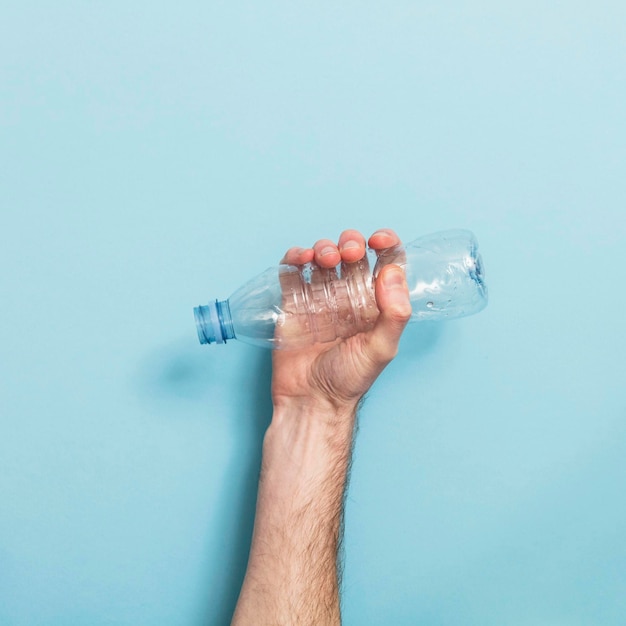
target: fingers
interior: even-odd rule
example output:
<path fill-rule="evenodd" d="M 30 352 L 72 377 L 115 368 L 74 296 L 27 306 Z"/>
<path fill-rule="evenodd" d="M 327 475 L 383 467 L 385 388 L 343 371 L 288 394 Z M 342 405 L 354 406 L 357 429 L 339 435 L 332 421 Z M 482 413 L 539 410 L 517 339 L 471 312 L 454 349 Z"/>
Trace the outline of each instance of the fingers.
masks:
<path fill-rule="evenodd" d="M 314 253 L 314 260 L 320 267 L 329 268 L 337 266 L 340 262 L 347 263 L 353 263 L 364 257 L 366 250 L 366 244 L 365 239 L 361 233 L 355 230 L 350 229 L 342 232 L 337 245 L 329 239 L 322 239 L 317 241 L 313 247 Z"/>
<path fill-rule="evenodd" d="M 283 258 L 280 262 L 281 264 L 296 265 L 302 265 L 311 262 L 314 256 L 314 252 L 312 248 L 291 247 L 285 254 Z"/>
<path fill-rule="evenodd" d="M 341 258 L 337 245 L 329 239 L 322 239 L 317 241 L 313 247 L 314 253 L 314 260 L 317 265 L 324 268 L 328 268 L 335 267 L 340 262 Z"/>
<path fill-rule="evenodd" d="M 392 264 L 404 266 L 406 259 L 405 251 L 398 236 L 393 230 L 387 229 L 381 229 L 371 236 L 369 242 L 370 247 L 375 250 L 378 258 L 375 276 L 387 265 Z"/>
<path fill-rule="evenodd" d="M 404 271 L 396 265 L 387 265 L 380 271 L 375 283 L 375 294 L 377 304 L 380 314 L 373 329 L 369 334 L 367 345 L 370 356 L 375 362 L 386 364 L 396 356 L 401 335 L 411 316 L 411 305 Z"/>
<path fill-rule="evenodd" d="M 375 250 L 380 250 L 400 245 L 401 241 L 397 234 L 392 229 L 380 229 L 370 236 L 368 243 L 369 247 Z"/>
<path fill-rule="evenodd" d="M 353 263 L 363 258 L 366 252 L 366 244 L 364 236 L 358 231 L 353 229 L 349 229 L 342 232 L 339 238 L 338 247 L 341 257 L 342 262 L 347 263 Z"/>
<path fill-rule="evenodd" d="M 312 248 L 291 247 L 280 262 L 285 264 L 302 265 L 313 261 L 321 267 L 328 268 L 337 266 L 340 262 L 347 263 L 355 263 L 364 257 L 366 252 L 366 245 L 377 251 L 392 247 L 400 244 L 400 239 L 392 229 L 382 229 L 375 232 L 369 239 L 367 243 L 363 235 L 355 229 L 347 229 L 341 233 L 337 245 L 329 239 L 319 239 Z"/>

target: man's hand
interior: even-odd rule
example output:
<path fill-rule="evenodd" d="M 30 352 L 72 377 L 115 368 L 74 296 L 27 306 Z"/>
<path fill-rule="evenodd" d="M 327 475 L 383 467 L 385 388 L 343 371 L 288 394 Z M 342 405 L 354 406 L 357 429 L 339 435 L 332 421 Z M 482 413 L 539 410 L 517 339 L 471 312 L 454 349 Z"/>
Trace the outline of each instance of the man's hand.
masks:
<path fill-rule="evenodd" d="M 236 626 L 291 625 L 335 626 L 340 624 L 338 554 L 343 523 L 343 503 L 351 455 L 357 404 L 379 374 L 397 353 L 399 339 L 412 311 L 403 270 L 390 264 L 382 269 L 375 282 L 376 303 L 380 312 L 372 329 L 347 338 L 294 350 L 276 350 L 273 355 L 272 395 L 274 410 L 272 421 L 265 436 L 254 531 L 247 572 L 233 620 Z M 332 268 L 343 262 L 345 270 L 365 255 L 365 239 L 358 231 L 349 230 L 342 232 L 337 245 L 329 240 L 320 240 L 311 248 L 291 248 L 282 261 L 291 265 L 302 265 L 313 261 L 323 268 Z M 400 240 L 392 230 L 380 230 L 369 237 L 369 246 L 378 251 L 398 245 Z"/>
<path fill-rule="evenodd" d="M 295 404 L 316 405 L 344 413 L 353 413 L 358 402 L 384 368 L 396 354 L 401 334 L 411 314 L 411 308 L 404 273 L 399 267 L 391 265 L 383 268 L 375 283 L 376 302 L 380 313 L 373 330 L 330 343 L 317 344 L 298 350 L 276 350 L 273 355 L 272 395 L 275 409 Z M 313 261 L 322 268 L 333 268 L 341 263 L 346 267 L 365 257 L 366 245 L 363 235 L 355 230 L 346 230 L 341 235 L 337 244 L 327 239 L 320 240 L 311 248 L 292 248 L 286 254 L 282 262 L 292 265 L 302 265 Z M 385 229 L 375 232 L 367 243 L 373 249 L 379 251 L 401 244 L 399 238 L 392 230 Z"/>

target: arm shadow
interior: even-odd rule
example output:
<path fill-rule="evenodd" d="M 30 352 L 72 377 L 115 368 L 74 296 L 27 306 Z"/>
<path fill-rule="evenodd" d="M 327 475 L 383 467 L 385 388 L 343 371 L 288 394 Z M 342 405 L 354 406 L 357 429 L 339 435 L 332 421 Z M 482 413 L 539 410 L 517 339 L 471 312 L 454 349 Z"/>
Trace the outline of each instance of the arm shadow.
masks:
<path fill-rule="evenodd" d="M 237 430 L 237 440 L 226 473 L 233 480 L 224 481 L 221 492 L 215 500 L 221 511 L 210 531 L 221 540 L 211 559 L 208 584 L 209 592 L 197 623 L 203 626 L 225 626 L 230 625 L 246 570 L 254 522 L 263 438 L 272 416 L 272 405 L 270 392 L 271 378 L 271 352 L 251 349 L 250 369 L 246 376 L 249 382 L 239 399 L 237 416 L 240 420 Z"/>
<path fill-rule="evenodd" d="M 204 535 L 199 541 L 203 552 L 195 595 L 198 599 L 191 624 L 201 626 L 226 626 L 230 624 L 246 569 L 254 521 L 263 437 L 271 419 L 271 352 L 241 345 L 217 346 L 208 354 L 189 341 L 177 341 L 157 349 L 141 364 L 135 384 L 142 398 L 152 409 L 178 419 L 184 414 L 216 425 L 215 437 L 207 442 L 207 454 L 216 449 L 228 449 L 228 454 L 214 470 L 225 477 L 219 486 L 206 496 L 211 502 Z M 237 397 L 229 401 L 234 389 Z"/>

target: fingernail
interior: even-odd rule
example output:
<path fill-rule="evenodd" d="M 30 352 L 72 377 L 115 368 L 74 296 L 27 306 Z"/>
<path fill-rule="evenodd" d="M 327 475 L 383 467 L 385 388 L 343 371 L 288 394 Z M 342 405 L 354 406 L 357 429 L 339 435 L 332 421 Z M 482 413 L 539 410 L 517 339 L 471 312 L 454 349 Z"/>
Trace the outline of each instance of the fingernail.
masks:
<path fill-rule="evenodd" d="M 388 231 L 384 230 L 377 230 L 371 237 L 380 235 L 389 236 L 390 234 Z"/>
<path fill-rule="evenodd" d="M 399 288 L 403 288 L 405 284 L 405 276 L 403 270 L 399 269 L 390 269 L 383 273 L 383 285 L 387 288 L 392 289 Z"/>
<path fill-rule="evenodd" d="M 336 252 L 336 248 L 332 246 L 327 246 L 322 249 L 320 253 L 320 256 L 325 256 Z"/>
<path fill-rule="evenodd" d="M 358 248 L 360 247 L 360 245 L 357 241 L 353 240 L 348 240 L 350 241 L 345 242 L 342 247 L 342 250 Z"/>

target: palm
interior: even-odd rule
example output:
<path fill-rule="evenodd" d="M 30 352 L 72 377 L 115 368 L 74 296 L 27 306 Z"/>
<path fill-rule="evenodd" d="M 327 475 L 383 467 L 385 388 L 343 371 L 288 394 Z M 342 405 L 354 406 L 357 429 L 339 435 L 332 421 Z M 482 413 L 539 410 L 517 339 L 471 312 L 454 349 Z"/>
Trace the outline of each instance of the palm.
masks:
<path fill-rule="evenodd" d="M 273 369 L 272 394 L 275 402 L 288 398 L 320 397 L 328 400 L 333 404 L 357 402 L 367 390 L 380 371 L 371 372 L 371 364 L 367 362 L 367 354 L 364 350 L 364 337 L 367 333 L 361 333 L 352 337 L 324 344 L 316 344 L 303 349 L 290 351 L 275 351 L 273 355 Z"/>

